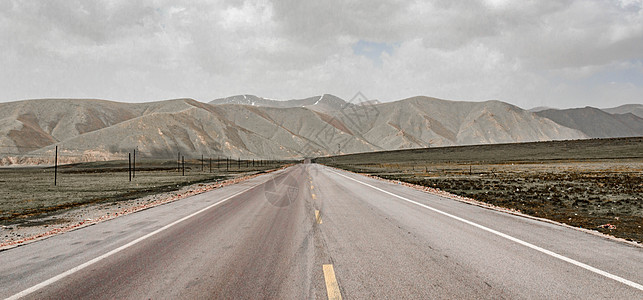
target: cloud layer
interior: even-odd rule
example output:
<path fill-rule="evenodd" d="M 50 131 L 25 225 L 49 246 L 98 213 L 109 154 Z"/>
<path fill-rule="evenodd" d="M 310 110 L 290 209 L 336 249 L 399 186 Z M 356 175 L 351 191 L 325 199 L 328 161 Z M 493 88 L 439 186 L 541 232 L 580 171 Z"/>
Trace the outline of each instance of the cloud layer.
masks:
<path fill-rule="evenodd" d="M 47 97 L 102 98 L 124 101 L 146 101 L 189 96 L 202 101 L 237 94 L 255 94 L 269 98 L 288 99 L 331 93 L 347 99 L 359 91 L 370 97 L 386 101 L 421 95 L 458 100 L 477 100 L 499 99 L 527 108 L 543 105 L 556 107 L 591 106 L 606 107 L 627 103 L 643 103 L 643 1 L 509 1 L 497 0 L 477 1 L 189 1 L 82 1 L 78 0 L 26 1 L 0 1 L 0 101 Z"/>

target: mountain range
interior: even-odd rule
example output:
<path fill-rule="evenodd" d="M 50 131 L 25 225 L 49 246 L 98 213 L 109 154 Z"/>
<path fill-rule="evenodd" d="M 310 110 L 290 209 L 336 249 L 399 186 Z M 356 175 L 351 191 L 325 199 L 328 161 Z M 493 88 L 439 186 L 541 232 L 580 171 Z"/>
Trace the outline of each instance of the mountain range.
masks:
<path fill-rule="evenodd" d="M 373 151 L 427 147 L 537 141 L 602 137 L 643 136 L 643 119 L 640 115 L 643 105 L 636 104 L 601 110 L 589 107 L 565 110 L 544 109 L 532 112 L 501 101 L 469 102 L 444 100 L 422 96 L 386 103 L 368 100 L 357 103 L 349 103 L 336 96 L 326 94 L 314 97 L 281 101 L 249 95 L 241 95 L 218 99 L 205 103 L 190 99 L 178 99 L 145 103 L 127 103 L 90 99 L 49 99 L 17 101 L 0 104 L 0 142 L 1 164 L 38 163 L 42 157 L 50 158 L 57 145 L 69 162 L 121 158 L 134 148 L 144 157 L 175 158 L 179 151 L 191 158 L 210 157 L 273 158 L 283 159 Z"/>
<path fill-rule="evenodd" d="M 634 113 L 639 106 L 632 105 L 630 110 L 622 109 L 624 107 L 607 110 L 602 110 L 597 108 L 589 107 L 560 110 L 552 109 L 543 110 L 535 113 L 540 116 L 547 118 L 561 125 L 581 131 L 589 137 L 594 138 L 626 137 L 639 136 L 643 135 L 643 119 Z M 618 111 L 621 113 L 608 113 L 611 111 Z"/>

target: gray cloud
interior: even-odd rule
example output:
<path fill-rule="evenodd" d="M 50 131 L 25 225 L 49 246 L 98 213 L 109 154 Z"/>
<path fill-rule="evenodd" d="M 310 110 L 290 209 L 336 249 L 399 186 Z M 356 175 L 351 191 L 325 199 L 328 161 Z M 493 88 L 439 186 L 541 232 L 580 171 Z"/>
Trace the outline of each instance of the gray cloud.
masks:
<path fill-rule="evenodd" d="M 241 93 L 252 93 L 267 97 L 284 99 L 331 93 L 348 99 L 358 90 L 373 98 L 392 100 L 418 95 L 424 95 L 461 100 L 499 99 L 525 107 L 544 105 L 564 107 L 585 105 L 604 106 L 643 102 L 643 13 L 641 1 L 379 1 L 169 1 L 12 1 L 0 1 L 0 101 L 47 97 L 86 97 L 133 101 L 145 101 L 189 96 L 201 101 Z M 377 60 L 352 51 L 357 44 L 376 43 L 386 48 Z"/>

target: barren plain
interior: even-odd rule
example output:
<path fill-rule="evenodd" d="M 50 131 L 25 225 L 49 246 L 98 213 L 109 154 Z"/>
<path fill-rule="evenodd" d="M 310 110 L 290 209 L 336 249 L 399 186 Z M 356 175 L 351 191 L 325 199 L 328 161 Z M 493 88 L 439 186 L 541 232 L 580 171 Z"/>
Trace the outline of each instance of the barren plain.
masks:
<path fill-rule="evenodd" d="M 393 151 L 322 158 L 318 162 L 348 170 L 435 188 L 498 206 L 513 209 L 532 216 L 545 218 L 570 225 L 598 231 L 632 241 L 643 242 L 643 138 L 624 138 L 494 145 L 435 148 L 416 150 Z"/>

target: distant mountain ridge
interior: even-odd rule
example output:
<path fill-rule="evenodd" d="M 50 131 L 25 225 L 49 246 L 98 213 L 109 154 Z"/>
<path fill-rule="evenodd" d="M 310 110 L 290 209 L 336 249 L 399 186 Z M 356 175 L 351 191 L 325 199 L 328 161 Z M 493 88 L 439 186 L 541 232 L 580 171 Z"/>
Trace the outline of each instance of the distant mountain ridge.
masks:
<path fill-rule="evenodd" d="M 557 123 L 567 127 L 579 130 L 591 138 L 630 137 L 643 136 L 643 119 L 631 113 L 619 114 L 612 114 L 600 109 L 591 107 L 579 108 L 560 110 L 552 109 L 536 112 L 537 115 L 550 119 Z"/>
<path fill-rule="evenodd" d="M 253 95 L 239 95 L 223 98 L 216 99 L 209 102 L 209 104 L 215 105 L 226 104 L 235 104 L 262 107 L 285 108 L 305 107 L 317 110 L 332 110 L 343 109 L 348 105 L 352 105 L 342 99 L 330 94 L 323 94 L 323 95 L 311 97 L 303 99 L 281 100 L 277 100 L 264 98 Z"/>
<path fill-rule="evenodd" d="M 444 100 L 422 96 L 384 103 L 368 100 L 361 103 L 349 103 L 336 96 L 326 94 L 307 98 L 282 101 L 247 95 L 241 95 L 218 99 L 206 104 L 189 98 L 145 103 L 123 103 L 111 101 L 87 99 L 53 99 L 18 101 L 0 104 L 0 144 L 3 155 L 2 164 L 38 162 L 24 157 L 50 155 L 56 145 L 71 157 L 75 155 L 87 160 L 112 158 L 137 148 L 141 156 L 173 158 L 179 152 L 197 157 L 201 155 L 252 158 L 296 158 L 360 152 L 442 146 L 521 142 L 587 138 L 599 135 L 609 137 L 637 134 L 642 120 L 633 114 L 615 115 L 593 108 L 582 116 L 602 116 L 589 123 L 575 120 L 577 112 L 545 111 L 533 113 L 502 101 L 468 102 Z M 597 124 L 606 127 L 600 131 L 590 126 Z"/>
<path fill-rule="evenodd" d="M 625 104 L 627 105 L 623 105 L 616 107 L 612 108 L 602 109 L 604 111 L 613 114 L 622 114 L 631 113 L 641 118 L 643 118 L 643 104 Z"/>

